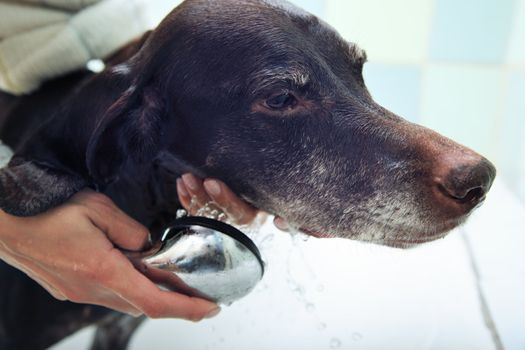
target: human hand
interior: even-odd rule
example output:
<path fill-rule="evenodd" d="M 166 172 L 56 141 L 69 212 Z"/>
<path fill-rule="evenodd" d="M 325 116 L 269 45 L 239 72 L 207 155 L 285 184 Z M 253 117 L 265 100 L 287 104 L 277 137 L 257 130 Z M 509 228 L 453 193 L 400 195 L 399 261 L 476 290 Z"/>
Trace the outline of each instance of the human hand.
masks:
<path fill-rule="evenodd" d="M 124 213 L 105 195 L 91 191 L 84 191 L 75 195 L 66 203 L 37 216 L 24 218 L 12 216 L 0 211 L 0 257 L 9 264 L 23 271 L 59 300 L 69 300 L 74 302 L 100 305 L 136 316 L 144 314 L 152 318 L 174 317 L 196 321 L 206 317 L 212 317 L 220 311 L 217 305 L 209 301 L 172 292 L 162 291 L 153 283 L 134 268 L 132 264 L 118 248 L 129 250 L 141 250 L 147 244 L 149 235 L 147 229 Z"/>
<path fill-rule="evenodd" d="M 226 184 L 220 180 L 208 178 L 203 180 L 189 173 L 185 173 L 181 178 L 177 179 L 177 190 L 180 203 L 191 215 L 195 215 L 198 210 L 210 202 L 214 204 L 227 215 L 228 219 L 234 223 L 240 225 L 246 225 L 251 223 L 259 213 L 258 209 L 245 202 L 232 192 Z M 277 215 L 274 219 L 274 223 L 276 227 L 284 231 L 288 231 L 288 225 L 286 221 Z M 194 198 L 192 204 L 192 197 Z"/>
<path fill-rule="evenodd" d="M 235 195 L 224 182 L 216 179 L 207 178 L 203 180 L 189 173 L 185 173 L 181 178 L 177 179 L 177 190 L 180 203 L 191 215 L 195 215 L 198 210 L 211 203 L 218 207 L 233 223 L 240 225 L 250 224 L 256 217 L 258 210 Z"/>

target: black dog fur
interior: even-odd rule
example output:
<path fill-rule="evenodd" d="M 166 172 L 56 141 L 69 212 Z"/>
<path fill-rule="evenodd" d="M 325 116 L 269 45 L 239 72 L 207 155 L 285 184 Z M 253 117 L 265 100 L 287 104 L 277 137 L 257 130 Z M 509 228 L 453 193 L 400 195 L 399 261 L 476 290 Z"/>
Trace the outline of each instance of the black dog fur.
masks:
<path fill-rule="evenodd" d="M 8 166 L 0 170 L 0 209 L 17 216 L 35 215 L 61 203 L 86 186 L 106 194 L 127 213 L 148 227 L 155 238 L 179 207 L 174 180 L 185 172 L 222 179 L 244 200 L 261 209 L 281 216 L 310 234 L 342 237 L 401 247 L 410 246 L 443 237 L 452 228 L 460 224 L 485 196 L 495 176 L 494 167 L 483 157 L 427 129 L 407 122 L 376 104 L 366 89 L 361 72 L 366 59 L 364 52 L 342 38 L 323 21 L 285 2 L 258 0 L 187 0 L 166 17 L 157 29 L 128 46 L 110 60 L 102 73 L 79 72 L 49 83 L 32 95 L 18 98 L 4 95 L 0 100 L 1 139 L 16 152 Z M 100 324 L 95 349 L 124 349 L 139 321 L 102 308 L 57 301 L 23 274 L 2 263 L 0 280 L 5 287 L 0 293 L 0 349 L 44 349 L 88 324 Z"/>

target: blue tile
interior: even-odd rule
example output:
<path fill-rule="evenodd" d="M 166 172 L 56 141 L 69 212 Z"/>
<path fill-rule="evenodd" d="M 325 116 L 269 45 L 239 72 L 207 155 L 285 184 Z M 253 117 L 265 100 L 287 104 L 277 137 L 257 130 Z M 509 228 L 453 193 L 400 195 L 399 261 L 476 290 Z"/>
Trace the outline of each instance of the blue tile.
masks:
<path fill-rule="evenodd" d="M 369 90 L 376 102 L 393 112 L 412 122 L 417 122 L 419 118 L 420 90 L 420 70 L 418 66 L 406 65 L 392 65 L 365 63 L 364 76 L 365 82 Z"/>
<path fill-rule="evenodd" d="M 321 18 L 323 18 L 325 14 L 324 7 L 325 1 L 323 0 L 291 0 L 291 2 L 309 12 Z"/>
<path fill-rule="evenodd" d="M 494 161 L 497 152 L 495 142 L 498 124 L 500 120 L 504 102 L 504 92 L 502 88 L 503 74 L 500 69 L 480 65 L 448 64 L 441 64 L 437 65 L 429 65 L 426 70 L 422 93 L 422 124 L 462 144 L 471 148 Z"/>
<path fill-rule="evenodd" d="M 505 59 L 508 40 L 512 26 L 513 12 L 515 8 L 515 0 L 436 0 L 430 44 L 430 56 L 433 61 L 463 61 L 492 63 L 501 62 Z"/>

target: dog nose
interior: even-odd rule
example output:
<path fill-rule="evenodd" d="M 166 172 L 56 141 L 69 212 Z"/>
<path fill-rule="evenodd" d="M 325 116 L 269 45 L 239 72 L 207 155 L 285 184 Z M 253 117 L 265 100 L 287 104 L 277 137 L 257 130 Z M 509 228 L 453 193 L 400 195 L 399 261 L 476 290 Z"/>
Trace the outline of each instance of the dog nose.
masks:
<path fill-rule="evenodd" d="M 473 207 L 483 201 L 494 180 L 496 174 L 496 170 L 492 163 L 486 159 L 482 158 L 473 164 L 471 160 L 463 164 L 459 161 L 452 162 L 451 166 L 445 176 L 437 178 L 437 184 L 440 190 L 450 199 L 458 203 L 469 207 Z"/>

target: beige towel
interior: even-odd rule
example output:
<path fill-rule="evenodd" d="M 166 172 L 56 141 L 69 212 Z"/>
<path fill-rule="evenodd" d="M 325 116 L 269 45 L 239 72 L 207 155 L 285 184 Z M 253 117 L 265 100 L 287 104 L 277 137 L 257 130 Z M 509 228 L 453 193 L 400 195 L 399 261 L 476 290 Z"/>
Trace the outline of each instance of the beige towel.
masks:
<path fill-rule="evenodd" d="M 37 88 L 46 80 L 75 70 L 85 65 L 90 59 L 105 58 L 126 43 L 144 32 L 151 24 L 143 15 L 147 2 L 138 0 L 34 0 L 4 1 L 0 0 L 0 89 L 18 95 L 29 93 Z"/>
<path fill-rule="evenodd" d="M 0 141 L 0 168 L 1 168 L 8 164 L 9 161 L 13 154 L 12 150 L 7 146 L 5 145 Z"/>

